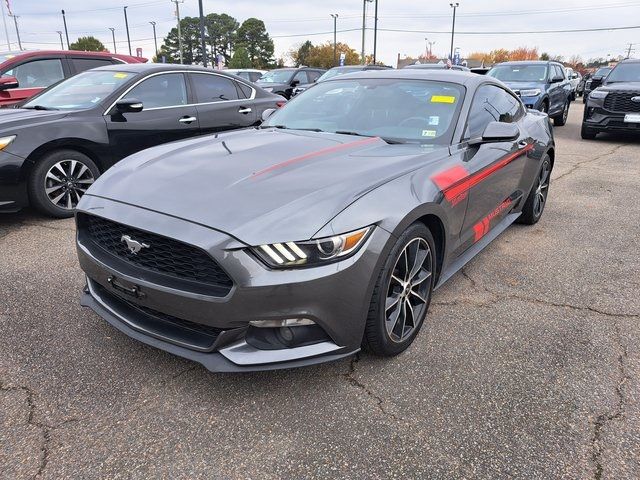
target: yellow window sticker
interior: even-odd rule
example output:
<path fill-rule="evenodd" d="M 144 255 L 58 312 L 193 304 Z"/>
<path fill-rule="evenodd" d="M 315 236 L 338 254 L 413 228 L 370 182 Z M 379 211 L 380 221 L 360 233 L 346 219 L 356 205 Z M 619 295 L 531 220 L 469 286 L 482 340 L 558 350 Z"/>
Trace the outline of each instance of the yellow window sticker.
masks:
<path fill-rule="evenodd" d="M 128 74 L 126 73 L 119 72 L 114 74 L 114 78 L 123 79 L 128 77 Z"/>
<path fill-rule="evenodd" d="M 433 95 L 431 98 L 431 103 L 444 103 L 451 104 L 455 103 L 457 97 L 453 96 L 441 95 Z"/>
<path fill-rule="evenodd" d="M 436 131 L 434 130 L 423 130 L 422 132 L 422 136 L 425 137 L 436 137 Z"/>

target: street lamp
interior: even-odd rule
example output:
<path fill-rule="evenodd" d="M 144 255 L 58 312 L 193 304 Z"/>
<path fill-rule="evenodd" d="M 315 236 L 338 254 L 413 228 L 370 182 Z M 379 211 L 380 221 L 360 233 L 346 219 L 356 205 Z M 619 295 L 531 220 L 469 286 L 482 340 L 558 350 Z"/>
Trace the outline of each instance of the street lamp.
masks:
<path fill-rule="evenodd" d="M 362 38 L 361 59 L 361 64 L 365 65 L 365 41 L 366 19 L 366 5 L 368 1 L 370 3 L 374 1 L 372 0 L 363 0 L 363 13 L 362 34 Z"/>
<path fill-rule="evenodd" d="M 452 29 L 451 38 L 450 57 L 451 61 L 453 61 L 454 40 L 455 24 L 456 10 L 458 6 L 459 8 L 459 2 L 454 2 L 456 3 L 450 3 L 450 7 L 453 8 L 453 14 Z"/>
<path fill-rule="evenodd" d="M 64 45 L 62 35 L 62 31 L 56 31 L 56 33 L 58 33 L 60 38 L 61 48 L 63 51 L 64 49 Z"/>
<path fill-rule="evenodd" d="M 336 66 L 337 56 L 337 19 L 339 15 L 337 13 L 335 14 L 331 14 L 329 15 L 333 18 L 334 30 L 334 39 L 333 44 L 334 48 L 333 55 L 333 66 Z"/>
<path fill-rule="evenodd" d="M 132 55 L 131 45 L 130 38 L 128 22 L 127 13 L 127 6 L 123 7 L 125 23 L 127 38 L 128 45 L 129 55 Z"/>
<path fill-rule="evenodd" d="M 114 49 L 114 53 L 117 53 L 117 50 L 115 38 L 115 28 L 111 27 L 108 27 L 112 34 L 113 45 Z"/>
<path fill-rule="evenodd" d="M 156 28 L 156 23 L 157 22 L 153 21 L 148 22 L 152 25 L 153 29 L 154 42 L 155 50 L 156 61 L 157 61 L 158 51 L 157 45 Z"/>

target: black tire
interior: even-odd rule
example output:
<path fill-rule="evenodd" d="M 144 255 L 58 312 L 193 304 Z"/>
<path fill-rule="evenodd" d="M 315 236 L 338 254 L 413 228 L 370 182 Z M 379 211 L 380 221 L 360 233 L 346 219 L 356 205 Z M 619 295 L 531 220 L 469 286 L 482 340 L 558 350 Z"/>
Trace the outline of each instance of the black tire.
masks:
<path fill-rule="evenodd" d="M 77 151 L 65 149 L 51 152 L 43 156 L 31 170 L 28 182 L 28 191 L 31 204 L 43 214 L 57 218 L 67 218 L 73 216 L 75 207 L 85 189 L 99 177 L 100 171 L 94 162 L 87 156 Z M 57 201 L 58 195 L 66 195 Z M 48 176 L 50 170 L 54 177 Z M 50 189 L 49 194 L 46 188 Z"/>
<path fill-rule="evenodd" d="M 583 100 L 583 104 L 586 104 L 587 102 L 588 95 L 586 94 L 584 94 L 582 100 Z"/>
<path fill-rule="evenodd" d="M 364 333 L 363 346 L 374 354 L 382 356 L 395 356 L 407 349 L 419 333 L 427 313 L 435 281 L 436 253 L 433 237 L 428 228 L 423 223 L 414 223 L 400 237 L 391 250 L 379 276 L 373 293 Z M 402 260 L 405 250 L 415 251 L 417 260 L 426 252 L 424 260 L 418 264 L 416 276 L 404 275 L 410 273 L 414 268 L 404 269 Z M 397 279 L 410 279 L 404 288 Z M 393 298 L 398 298 L 395 303 L 386 303 L 388 299 L 392 302 Z M 411 310 L 407 309 L 405 301 L 411 306 Z M 397 312 L 396 321 L 392 318 Z M 387 331 L 390 326 L 391 332 Z"/>
<path fill-rule="evenodd" d="M 550 184 L 551 164 L 551 159 L 546 153 L 542 160 L 541 166 L 538 172 L 533 186 L 522 209 L 522 214 L 518 219 L 518 223 L 532 225 L 538 222 L 544 212 Z M 542 204 L 538 203 L 542 200 Z"/>
<path fill-rule="evenodd" d="M 570 104 L 570 99 L 567 99 L 562 111 L 560 114 L 553 117 L 554 126 L 564 126 L 567 122 Z"/>
<path fill-rule="evenodd" d="M 547 100 L 544 100 L 540 106 L 540 111 L 548 114 L 549 108 L 549 104 Z"/>
<path fill-rule="evenodd" d="M 595 130 L 589 127 L 583 122 L 582 124 L 581 131 L 581 138 L 587 140 L 591 140 L 595 139 L 598 132 Z"/>

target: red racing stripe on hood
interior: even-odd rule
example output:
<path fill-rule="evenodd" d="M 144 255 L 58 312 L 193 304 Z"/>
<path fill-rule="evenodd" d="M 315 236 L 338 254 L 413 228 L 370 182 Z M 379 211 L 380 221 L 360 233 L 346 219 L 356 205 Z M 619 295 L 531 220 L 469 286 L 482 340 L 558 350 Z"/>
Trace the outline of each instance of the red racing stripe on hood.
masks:
<path fill-rule="evenodd" d="M 369 138 L 363 139 L 352 142 L 337 145 L 325 148 L 283 161 L 253 173 L 251 177 L 256 177 L 287 166 L 296 163 L 312 158 L 326 154 L 331 153 L 345 149 L 378 141 L 378 137 L 371 137 Z"/>

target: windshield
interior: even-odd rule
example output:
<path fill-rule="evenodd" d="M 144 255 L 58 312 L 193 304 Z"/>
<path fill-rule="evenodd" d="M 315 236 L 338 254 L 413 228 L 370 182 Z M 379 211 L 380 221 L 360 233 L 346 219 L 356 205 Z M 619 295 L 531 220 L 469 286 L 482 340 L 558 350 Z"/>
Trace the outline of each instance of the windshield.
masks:
<path fill-rule="evenodd" d="M 547 78 L 547 65 L 499 65 L 492 68 L 487 74 L 502 81 L 511 82 L 545 82 Z"/>
<path fill-rule="evenodd" d="M 603 68 L 599 68 L 594 75 L 595 76 L 606 76 L 611 70 L 611 68 L 609 67 L 605 67 Z"/>
<path fill-rule="evenodd" d="M 288 83 L 292 75 L 295 70 L 273 70 L 264 74 L 258 81 L 260 83 Z"/>
<path fill-rule="evenodd" d="M 615 82 L 640 82 L 640 62 L 634 62 L 632 63 L 622 63 L 617 65 L 608 75 L 606 79 L 607 84 Z"/>
<path fill-rule="evenodd" d="M 360 68 L 334 68 L 329 70 L 319 77 L 318 82 L 330 79 L 340 75 L 344 75 L 344 74 L 357 72 L 363 69 Z"/>
<path fill-rule="evenodd" d="M 449 144 L 464 95 L 464 87 L 452 83 L 410 79 L 381 79 L 338 79 L 318 84 L 303 95 L 296 97 L 284 107 L 273 114 L 263 125 L 267 127 L 340 133 L 362 136 L 379 137 L 392 143 Z"/>
<path fill-rule="evenodd" d="M 25 104 L 22 108 L 36 108 L 60 110 L 70 110 L 91 108 L 95 106 L 121 86 L 137 74 L 127 72 L 105 71 L 95 70 L 81 73 L 49 88 Z"/>

